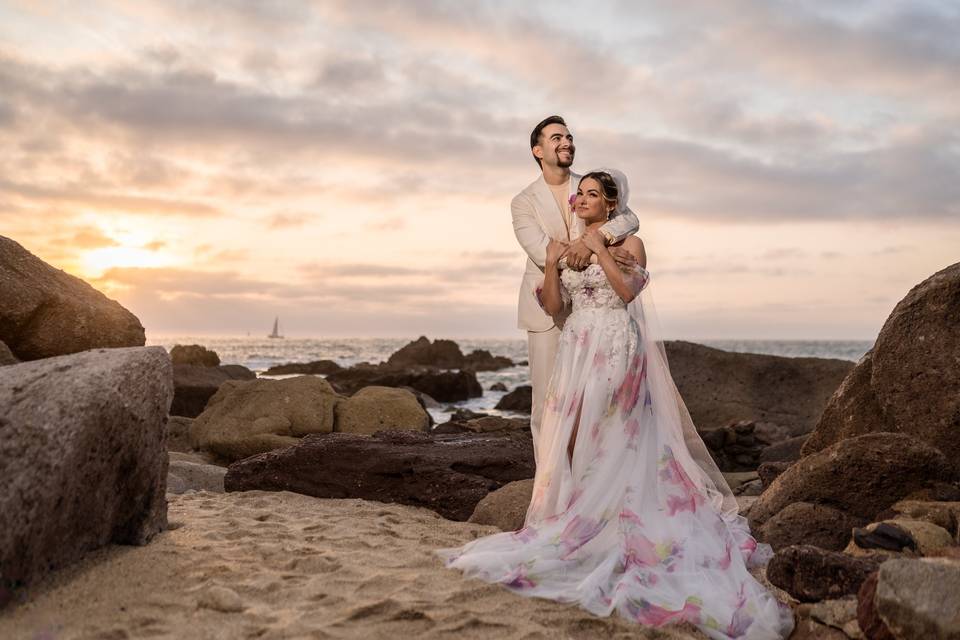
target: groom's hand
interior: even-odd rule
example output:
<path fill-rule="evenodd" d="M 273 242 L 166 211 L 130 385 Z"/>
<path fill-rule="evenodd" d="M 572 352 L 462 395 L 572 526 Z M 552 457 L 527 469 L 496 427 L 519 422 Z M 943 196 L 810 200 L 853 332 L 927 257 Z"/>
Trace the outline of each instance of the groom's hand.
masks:
<path fill-rule="evenodd" d="M 635 268 L 638 264 L 637 258 L 626 249 L 621 246 L 619 247 L 610 247 L 610 252 L 621 269 L 629 271 Z"/>
<path fill-rule="evenodd" d="M 566 259 L 568 267 L 578 270 L 584 270 L 590 263 L 590 258 L 593 252 L 584 244 L 582 240 L 577 240 L 570 245 L 566 254 Z"/>

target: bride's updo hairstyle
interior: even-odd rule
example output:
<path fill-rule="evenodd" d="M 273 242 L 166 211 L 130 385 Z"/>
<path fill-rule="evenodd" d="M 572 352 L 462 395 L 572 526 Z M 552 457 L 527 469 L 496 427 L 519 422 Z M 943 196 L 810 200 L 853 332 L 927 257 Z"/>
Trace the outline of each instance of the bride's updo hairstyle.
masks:
<path fill-rule="evenodd" d="M 581 177 L 578 188 L 584 180 L 589 178 L 597 181 L 601 188 L 601 195 L 605 203 L 613 207 L 609 213 L 616 211 L 619 195 L 619 190 L 615 180 L 609 173 L 602 171 L 594 171 L 586 174 Z"/>

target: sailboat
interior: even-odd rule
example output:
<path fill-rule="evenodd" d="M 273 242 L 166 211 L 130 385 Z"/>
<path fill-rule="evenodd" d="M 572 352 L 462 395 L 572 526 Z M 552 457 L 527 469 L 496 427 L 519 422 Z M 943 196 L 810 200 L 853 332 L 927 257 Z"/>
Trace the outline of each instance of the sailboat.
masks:
<path fill-rule="evenodd" d="M 275 317 L 275 321 L 274 321 L 272 333 L 266 337 L 273 339 L 281 339 L 285 337 L 279 334 L 278 329 L 278 317 Z"/>

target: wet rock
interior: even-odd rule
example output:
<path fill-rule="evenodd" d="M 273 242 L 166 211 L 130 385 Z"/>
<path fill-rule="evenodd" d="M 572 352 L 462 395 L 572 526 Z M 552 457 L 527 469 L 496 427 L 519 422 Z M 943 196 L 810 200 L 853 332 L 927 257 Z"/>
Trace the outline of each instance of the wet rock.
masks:
<path fill-rule="evenodd" d="M 426 394 L 440 402 L 456 402 L 482 396 L 483 391 L 474 373 L 463 371 L 437 371 L 428 369 L 404 371 L 396 371 L 383 367 L 358 368 L 354 367 L 328 375 L 327 379 L 340 393 L 352 394 L 365 386 L 409 387 Z"/>
<path fill-rule="evenodd" d="M 333 430 L 335 405 L 342 400 L 324 379 L 313 376 L 301 376 L 283 380 L 260 379 L 247 381 L 226 381 L 210 400 L 206 409 L 194 421 L 190 429 L 191 444 L 195 448 L 207 450 L 227 460 L 235 460 L 266 451 L 295 444 L 305 435 L 312 433 L 325 433 Z"/>
<path fill-rule="evenodd" d="M 509 390 L 503 382 L 498 382 L 491 385 L 490 390 L 493 391 L 506 392 Z"/>
<path fill-rule="evenodd" d="M 478 503 L 469 520 L 473 523 L 496 526 L 504 531 L 516 531 L 523 527 L 526 514 L 532 496 L 533 478 L 511 482 L 488 494 Z"/>
<path fill-rule="evenodd" d="M 751 510 L 750 525 L 758 527 L 789 504 L 800 501 L 828 505 L 858 517 L 871 520 L 881 511 L 916 490 L 924 488 L 934 481 L 953 482 L 958 472 L 941 452 L 915 438 L 901 434 L 876 433 L 843 440 L 824 450 L 805 457 L 793 464 L 774 480 Z"/>
<path fill-rule="evenodd" d="M 932 523 L 918 520 L 896 519 L 872 523 L 863 528 L 854 530 L 852 539 L 844 551 L 852 555 L 860 555 L 865 552 L 886 551 L 896 554 L 907 551 L 923 555 L 928 555 L 955 544 L 954 538 L 947 530 Z"/>
<path fill-rule="evenodd" d="M 468 432 L 481 433 L 502 431 L 506 430 L 515 431 L 529 431 L 529 420 L 507 418 L 496 416 L 482 416 L 482 417 L 461 421 L 451 421 L 450 426 L 456 425 L 456 431 L 447 427 L 452 432 Z"/>
<path fill-rule="evenodd" d="M 215 351 L 209 350 L 201 345 L 178 345 L 173 346 L 170 352 L 171 361 L 175 364 L 193 365 L 207 367 L 215 367 L 220 365 L 220 359 Z"/>
<path fill-rule="evenodd" d="M 96 348 L 141 346 L 145 344 L 144 329 L 137 318 L 115 301 L 108 298 L 82 280 L 50 266 L 9 238 L 0 236 L 0 316 L 0 338 L 17 359 L 26 361 L 79 352 Z"/>
<path fill-rule="evenodd" d="M 418 365 L 435 367 L 443 369 L 458 369 L 463 367 L 464 357 L 456 342 L 449 340 L 438 339 L 431 343 L 424 335 L 416 340 L 404 346 L 388 358 L 387 365 L 393 368 L 407 368 Z"/>
<path fill-rule="evenodd" d="M 293 374 L 304 375 L 328 375 L 340 371 L 344 368 L 332 360 L 320 360 L 303 363 L 288 363 L 273 366 L 267 369 L 264 375 L 289 375 Z"/>
<path fill-rule="evenodd" d="M 251 380 L 256 378 L 256 374 L 241 365 L 226 365 L 214 367 L 185 364 L 175 364 L 173 368 L 175 392 L 173 403 L 171 407 L 171 415 L 195 418 L 202 413 L 211 397 L 215 394 L 222 384 L 230 380 Z"/>
<path fill-rule="evenodd" d="M 530 413 L 532 405 L 532 387 L 528 385 L 521 385 L 501 398 L 498 402 L 495 408 L 499 410 L 511 411 L 523 413 Z"/>
<path fill-rule="evenodd" d="M 880 549 L 894 551 L 901 551 L 905 549 L 917 550 L 917 544 L 910 534 L 905 530 L 890 523 L 875 523 L 869 528 L 854 528 L 852 543 L 861 549 L 867 550 L 872 549 Z"/>
<path fill-rule="evenodd" d="M 881 330 L 873 348 L 856 366 L 831 399 L 803 451 L 807 454 L 819 451 L 842 439 L 873 432 L 886 431 L 904 433 L 935 447 L 952 459 L 960 457 L 960 354 L 960 262 L 946 268 L 914 287 L 894 309 Z"/>
<path fill-rule="evenodd" d="M 465 356 L 461 368 L 470 371 L 478 372 L 485 371 L 495 371 L 514 366 L 514 363 L 508 358 L 501 356 L 493 356 L 488 350 L 475 350 Z"/>
<path fill-rule="evenodd" d="M 831 396 L 854 365 L 849 361 L 813 358 L 790 358 L 766 355 L 734 353 L 682 341 L 667 341 L 665 345 L 671 372 L 697 428 L 702 431 L 718 428 L 738 421 L 769 422 L 785 427 L 784 437 L 806 434 L 812 430 Z"/>
<path fill-rule="evenodd" d="M 95 350 L 0 368 L 0 469 L 4 469 L 0 490 L 0 587 L 9 591 L 31 584 L 48 572 L 74 562 L 90 551 L 108 544 L 144 544 L 167 525 L 165 490 L 168 460 L 165 445 L 167 411 L 173 394 L 170 360 L 165 350 L 160 347 Z"/>
<path fill-rule="evenodd" d="M 509 482 L 532 477 L 534 473 L 532 443 L 528 433 L 507 431 L 494 434 L 466 434 L 436 435 L 410 431 L 384 431 L 368 436 L 340 433 L 307 436 L 293 446 L 240 460 L 229 467 L 225 480 L 226 491 L 251 490 L 292 491 L 323 498 L 358 498 L 426 507 L 450 519 L 467 521 L 480 499 Z"/>
<path fill-rule="evenodd" d="M 810 545 L 795 545 L 778 550 L 767 567 L 767 578 L 774 585 L 782 589 L 798 600 L 805 602 L 814 602 L 856 594 L 864 580 L 879 567 L 883 559 L 867 557 L 855 558 L 842 553 L 826 550 Z"/>
<path fill-rule="evenodd" d="M 449 407 L 454 410 L 449 419 L 450 421 L 461 422 L 486 417 L 488 414 L 477 412 L 468 409 Z"/>
<path fill-rule="evenodd" d="M 403 429 L 425 431 L 430 427 L 429 415 L 420 404 L 414 394 L 404 389 L 372 386 L 363 388 L 351 397 L 337 403 L 334 431 L 362 434 L 371 434 L 377 431 L 393 429 Z"/>
<path fill-rule="evenodd" d="M 850 515 L 843 511 L 824 505 L 797 502 L 789 505 L 769 519 L 756 531 L 758 540 L 768 543 L 776 550 L 795 545 L 808 544 L 827 550 L 840 551 L 844 549 L 850 540 L 852 530 L 866 523 L 865 519 Z"/>

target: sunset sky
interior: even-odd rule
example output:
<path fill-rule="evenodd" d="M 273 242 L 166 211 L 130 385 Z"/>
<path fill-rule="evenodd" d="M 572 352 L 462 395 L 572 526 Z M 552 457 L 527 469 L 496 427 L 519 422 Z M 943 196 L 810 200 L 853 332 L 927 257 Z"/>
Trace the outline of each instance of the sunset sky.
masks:
<path fill-rule="evenodd" d="M 377 1 L 253 2 L 205 0 L 56 2 L 0 0 L 0 231 L 59 268 L 86 279 L 135 313 L 151 335 L 263 335 L 279 314 L 287 335 L 307 337 L 516 337 L 516 298 L 524 258 L 511 229 L 509 200 L 539 174 L 528 147 L 529 129 L 544 116 L 559 112 L 569 121 L 578 147 L 575 170 L 614 165 L 628 174 L 665 335 L 683 338 L 873 338 L 894 305 L 916 283 L 960 258 L 960 6 L 957 2 L 825 0 L 821 2 L 736 1 L 505 2 Z"/>

